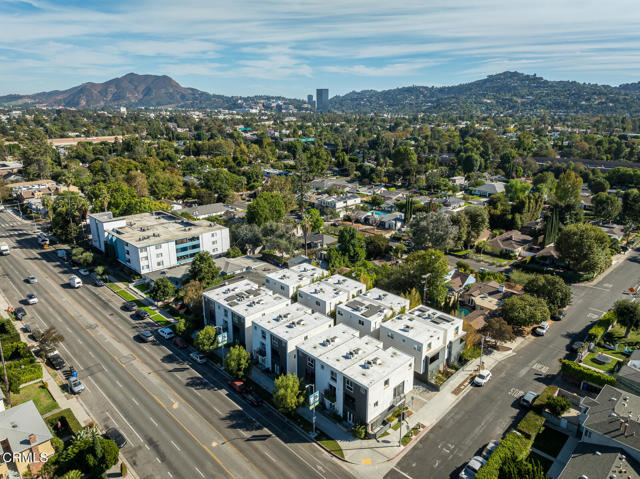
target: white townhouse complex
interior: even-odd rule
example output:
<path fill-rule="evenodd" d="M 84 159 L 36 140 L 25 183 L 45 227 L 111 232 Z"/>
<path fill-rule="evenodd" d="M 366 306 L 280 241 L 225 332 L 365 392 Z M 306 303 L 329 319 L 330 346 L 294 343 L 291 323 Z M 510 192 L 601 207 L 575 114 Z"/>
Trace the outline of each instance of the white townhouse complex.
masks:
<path fill-rule="evenodd" d="M 203 295 L 204 325 L 212 325 L 229 334 L 227 339 L 229 343 L 238 343 L 250 352 L 252 345 L 252 326 L 254 321 L 260 318 L 271 316 L 273 312 L 282 309 L 290 304 L 290 300 L 252 282 L 248 280 L 243 280 L 207 291 Z"/>
<path fill-rule="evenodd" d="M 382 323 L 397 314 L 408 311 L 410 304 L 409 300 L 387 292 L 378 288 L 374 288 L 345 303 L 339 304 L 336 308 L 336 321 L 338 324 L 343 323 L 359 331 L 361 336 L 368 335 L 378 338 L 379 334 L 379 330 Z"/>
<path fill-rule="evenodd" d="M 444 335 L 444 360 L 450 364 L 454 364 L 458 362 L 460 355 L 465 350 L 466 333 L 463 329 L 463 320 L 459 318 L 424 305 L 421 305 L 407 312 L 408 314 L 442 331 Z"/>
<path fill-rule="evenodd" d="M 273 311 L 267 315 L 253 320 L 252 343 L 251 352 L 262 368 L 272 371 L 276 376 L 287 373 L 296 374 L 296 346 L 301 343 L 333 326 L 333 319 L 320 314 L 298 303 L 294 303 Z"/>
<path fill-rule="evenodd" d="M 337 305 L 363 293 L 366 291 L 366 285 L 352 279 L 337 274 L 317 282 L 310 284 L 299 289 L 297 298 L 298 302 L 322 314 L 329 315 L 335 310 Z"/>
<path fill-rule="evenodd" d="M 150 213 L 144 213 L 114 218 L 111 212 L 89 214 L 89 220 L 93 246 L 108 255 L 115 257 L 122 263 L 141 274 L 165 269 L 192 261 L 193 257 L 200 251 L 207 251 L 213 256 L 220 256 L 227 252 L 230 246 L 229 231 L 226 227 L 206 221 L 191 221 L 176 215 L 161 211 Z"/>
<path fill-rule="evenodd" d="M 392 411 L 404 402 L 407 393 L 413 389 L 413 358 L 393 348 L 383 349 L 383 343 L 369 336 L 360 337 L 358 331 L 341 324 L 330 329 L 297 346 L 297 375 L 308 384 L 314 384 L 316 390 L 320 392 L 326 405 L 350 423 L 366 425 L 368 433 L 374 432 L 388 415 Z"/>
<path fill-rule="evenodd" d="M 265 280 L 265 286 L 272 291 L 290 299 L 298 289 L 319 280 L 328 274 L 328 271 L 313 265 L 307 263 L 303 263 L 287 269 L 280 270 L 266 275 Z"/>

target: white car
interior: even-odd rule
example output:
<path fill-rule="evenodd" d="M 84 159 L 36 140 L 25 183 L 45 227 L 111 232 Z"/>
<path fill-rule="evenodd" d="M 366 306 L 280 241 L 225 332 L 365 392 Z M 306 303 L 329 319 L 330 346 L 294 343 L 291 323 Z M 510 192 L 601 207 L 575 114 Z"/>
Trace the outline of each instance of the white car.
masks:
<path fill-rule="evenodd" d="M 157 330 L 157 333 L 163 338 L 167 340 L 172 339 L 175 335 L 173 331 L 169 328 L 165 327 Z"/>
<path fill-rule="evenodd" d="M 473 382 L 476 386 L 483 386 L 490 380 L 492 375 L 490 371 L 486 370 L 482 370 L 474 377 Z"/>
<path fill-rule="evenodd" d="M 70 390 L 75 394 L 78 394 L 82 392 L 85 388 L 84 384 L 76 377 L 71 376 L 68 380 Z"/>
<path fill-rule="evenodd" d="M 38 299 L 36 295 L 32 293 L 31 293 L 27 295 L 27 302 L 30 306 L 31 305 L 38 303 Z"/>
<path fill-rule="evenodd" d="M 190 358 L 194 361 L 199 364 L 205 364 L 207 361 L 206 357 L 201 354 L 198 352 L 193 352 L 190 354 Z"/>
<path fill-rule="evenodd" d="M 540 336 L 544 336 L 549 329 L 549 323 L 545 321 L 540 324 L 534 331 L 536 335 Z"/>
<path fill-rule="evenodd" d="M 84 268 L 79 270 L 79 274 L 83 275 L 84 276 L 88 275 L 90 274 L 89 270 L 88 270 Z"/>
<path fill-rule="evenodd" d="M 37 278 L 35 276 L 31 275 L 27 277 L 27 282 L 30 284 L 34 284 L 38 282 Z"/>
<path fill-rule="evenodd" d="M 474 477 L 482 466 L 486 464 L 486 460 L 480 456 L 474 456 L 460 473 L 459 476 L 460 479 L 470 479 Z"/>

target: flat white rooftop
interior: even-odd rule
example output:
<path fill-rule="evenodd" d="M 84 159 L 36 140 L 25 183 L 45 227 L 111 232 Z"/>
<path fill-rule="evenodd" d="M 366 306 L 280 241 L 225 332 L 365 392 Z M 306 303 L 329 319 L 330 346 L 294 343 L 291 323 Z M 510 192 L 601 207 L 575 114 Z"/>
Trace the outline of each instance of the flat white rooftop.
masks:
<path fill-rule="evenodd" d="M 404 307 L 408 310 L 410 302 L 406 298 L 390 293 L 379 288 L 373 288 L 365 292 L 358 298 L 364 297 L 378 302 L 390 307 L 393 311 L 398 312 Z"/>
<path fill-rule="evenodd" d="M 360 291 L 366 291 L 366 285 L 357 281 L 345 277 L 341 275 L 332 275 L 332 276 L 300 288 L 299 291 L 325 301 L 329 301 L 335 298 L 342 298 L 346 295 L 354 294 Z"/>
<path fill-rule="evenodd" d="M 456 317 L 432 308 L 424 305 L 421 305 L 409 311 L 408 314 L 415 316 L 431 323 L 437 326 L 444 327 L 449 327 L 458 324 L 462 325 L 462 319 Z"/>
<path fill-rule="evenodd" d="M 369 388 L 383 380 L 393 375 L 399 368 L 413 366 L 413 358 L 393 348 L 389 348 L 386 350 L 380 349 L 370 354 L 366 357 L 342 371 L 343 374 L 364 387 Z"/>
<path fill-rule="evenodd" d="M 321 282 L 332 286 L 340 289 L 347 292 L 352 293 L 358 290 L 366 291 L 366 285 L 360 282 L 346 277 L 339 274 L 335 274 L 327 278 L 323 279 Z"/>
<path fill-rule="evenodd" d="M 306 315 L 312 314 L 313 312 L 310 308 L 298 303 L 294 303 L 283 306 L 283 307 L 255 320 L 254 323 L 269 331 L 271 331 L 282 325 L 298 319 Z"/>
<path fill-rule="evenodd" d="M 319 327 L 333 324 L 333 319 L 316 312 L 311 312 L 310 314 L 306 314 L 303 316 L 286 324 L 282 324 L 271 330 L 271 334 L 277 336 L 286 341 L 290 341 L 296 338 L 303 337 Z"/>
<path fill-rule="evenodd" d="M 370 321 L 383 320 L 384 318 L 393 314 L 393 311 L 390 307 L 361 295 L 345 303 L 338 306 L 339 308 L 350 312 L 366 319 Z"/>
<path fill-rule="evenodd" d="M 386 329 L 400 336 L 409 338 L 424 345 L 431 343 L 433 348 L 437 348 L 444 343 L 444 334 L 442 330 L 433 326 L 426 322 L 412 315 L 406 314 L 402 314 L 382 323 L 382 329 Z M 381 337 L 385 333 L 381 331 Z"/>
<path fill-rule="evenodd" d="M 248 280 L 244 280 L 211 290 L 204 293 L 205 296 L 217 302 L 238 314 L 245 317 L 257 314 L 264 310 L 270 310 L 278 305 L 285 306 L 290 303 L 288 299 L 274 293 Z"/>
<path fill-rule="evenodd" d="M 298 346 L 299 349 L 312 356 L 320 359 L 323 355 L 351 339 L 359 336 L 359 332 L 356 330 L 344 324 L 339 324 L 309 339 Z"/>
<path fill-rule="evenodd" d="M 362 361 L 372 353 L 383 350 L 383 343 L 375 338 L 367 336 L 355 337 L 345 342 L 322 356 L 320 360 L 332 368 L 338 371 L 343 372 L 352 365 Z"/>
<path fill-rule="evenodd" d="M 112 235 L 128 243 L 140 248 L 146 246 L 168 242 L 190 237 L 196 237 L 202 234 L 226 228 L 222 226 L 208 221 L 192 221 L 166 212 L 159 211 L 151 213 L 143 213 L 115 218 L 110 214 L 101 213 L 89 215 L 98 221 L 105 223 L 121 220 L 126 220 L 126 225 L 114 228 L 109 231 Z"/>
<path fill-rule="evenodd" d="M 266 278 L 274 280 L 280 283 L 285 284 L 291 287 L 295 287 L 299 285 L 307 285 L 314 281 L 323 277 L 327 272 L 326 270 L 310 264 L 304 263 L 285 269 L 276 271 L 267 275 Z"/>

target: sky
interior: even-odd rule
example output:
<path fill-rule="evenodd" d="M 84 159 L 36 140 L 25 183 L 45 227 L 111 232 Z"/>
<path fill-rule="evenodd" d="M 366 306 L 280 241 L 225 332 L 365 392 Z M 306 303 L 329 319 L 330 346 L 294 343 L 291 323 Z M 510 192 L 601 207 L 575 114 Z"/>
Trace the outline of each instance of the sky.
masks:
<path fill-rule="evenodd" d="M 636 0 L 303 0 L 179 0 L 0 0 L 0 94 L 18 93 L 22 94 L 68 88 L 87 81 L 100 82 L 129 73 L 169 75 L 181 84 L 217 94 L 234 95 L 266 94 L 302 98 L 320 88 L 329 88 L 331 96 L 355 90 L 393 88 L 412 85 L 450 85 L 469 82 L 507 70 L 539 75 L 551 80 L 569 80 L 616 85 L 640 80 L 640 12 Z"/>

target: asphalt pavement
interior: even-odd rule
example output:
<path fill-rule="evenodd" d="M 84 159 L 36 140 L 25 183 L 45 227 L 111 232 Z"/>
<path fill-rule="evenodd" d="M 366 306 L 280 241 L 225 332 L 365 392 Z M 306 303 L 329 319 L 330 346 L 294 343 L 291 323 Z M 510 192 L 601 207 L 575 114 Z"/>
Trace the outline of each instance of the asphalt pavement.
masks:
<path fill-rule="evenodd" d="M 85 406 L 103 427 L 116 427 L 126 436 L 128 443 L 122 451 L 140 478 L 208 478 L 212 477 L 315 478 L 351 477 L 338 460 L 328 455 L 296 430 L 289 427 L 268 407 L 251 408 L 244 400 L 228 390 L 224 381 L 210 366 L 200 366 L 189 361 L 187 354 L 160 338 L 154 343 L 142 343 L 135 338 L 140 330 L 158 328 L 151 321 L 135 322 L 121 308 L 122 301 L 106 287 L 100 288 L 86 283 L 82 288 L 72 289 L 67 285 L 69 275 L 78 273 L 58 258 L 54 251 L 41 249 L 37 242 L 33 225 L 24 223 L 6 211 L 0 214 L 0 241 L 9 241 L 12 254 L 0 258 L 0 287 L 11 303 L 16 305 L 30 292 L 37 293 L 40 303 L 26 307 L 28 314 L 23 323 L 36 327 L 54 326 L 66 337 L 59 349 L 66 362 L 74 365 L 86 387 L 80 398 Z M 38 278 L 38 285 L 27 284 L 25 278 L 32 274 Z"/>
<path fill-rule="evenodd" d="M 491 440 L 498 439 L 526 413 L 519 405 L 519 397 L 529 390 L 539 393 L 548 385 L 553 383 L 560 368 L 559 360 L 565 358 L 573 341 L 582 340 L 592 323 L 608 310 L 617 299 L 624 297 L 628 288 L 637 286 L 640 281 L 640 254 L 634 250 L 628 254 L 623 262 L 592 284 L 572 286 L 573 298 L 567 315 L 562 321 L 553 322 L 546 336 L 528 338 L 527 343 L 518 349 L 516 355 L 502 362 L 492 369 L 492 379 L 483 388 L 474 388 L 442 419 L 414 445 L 402 457 L 384 477 L 388 479 L 404 479 L 457 477 L 463 466 Z"/>

